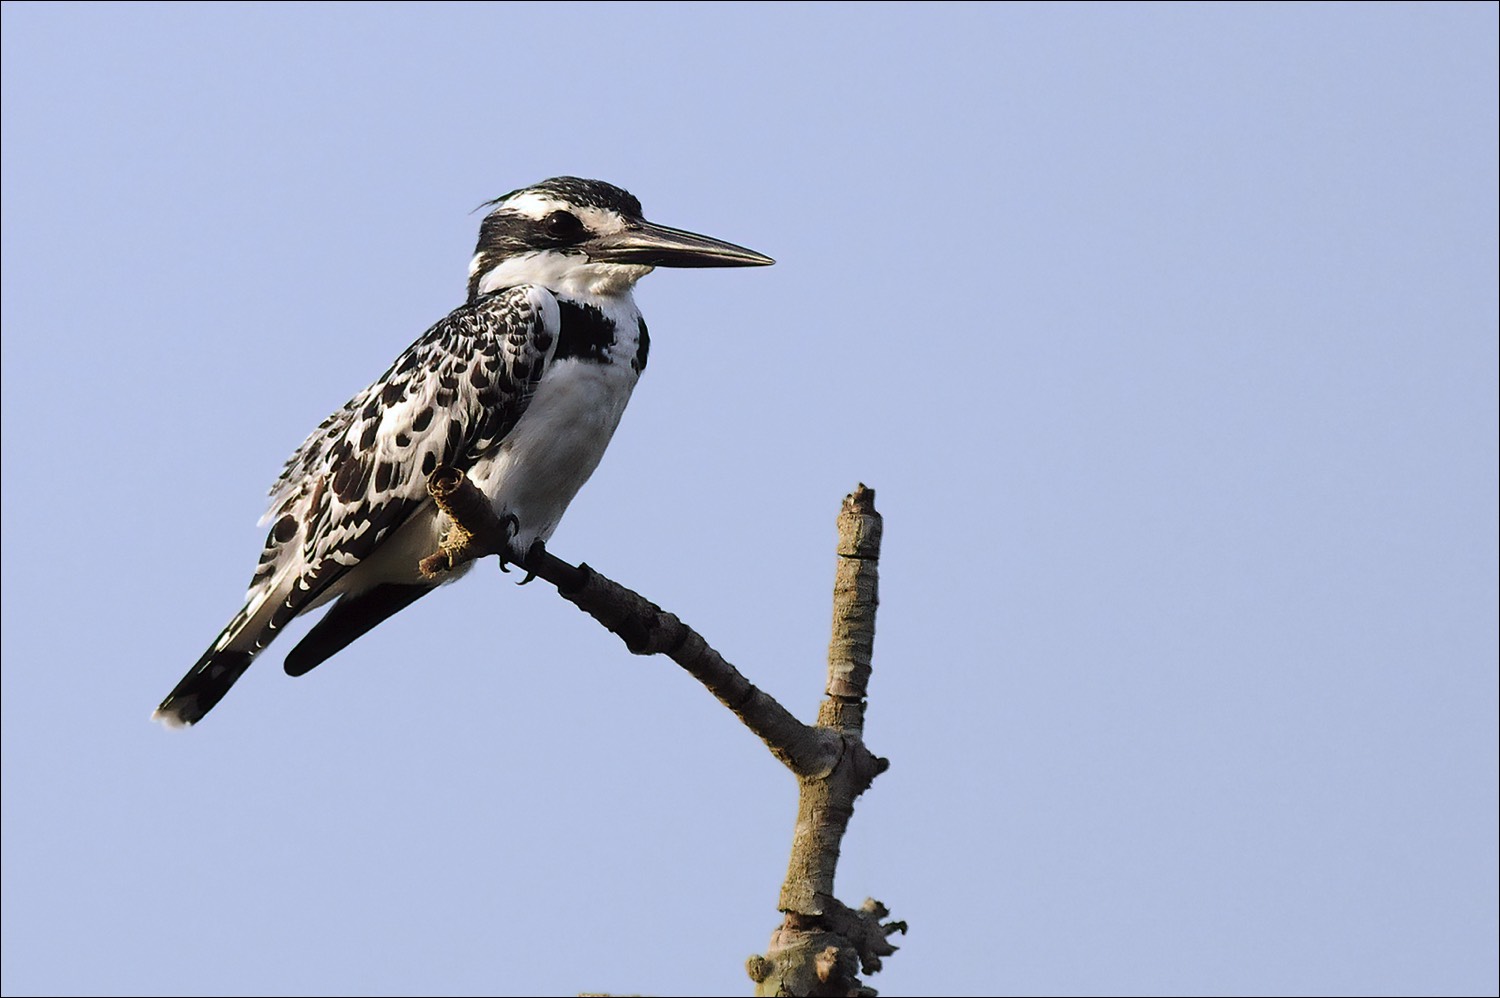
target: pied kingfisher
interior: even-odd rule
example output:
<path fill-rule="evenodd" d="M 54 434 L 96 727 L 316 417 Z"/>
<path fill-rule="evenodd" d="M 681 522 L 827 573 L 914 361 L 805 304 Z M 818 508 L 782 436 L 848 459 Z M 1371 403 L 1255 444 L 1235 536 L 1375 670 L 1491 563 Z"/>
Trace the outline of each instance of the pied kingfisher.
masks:
<path fill-rule="evenodd" d="M 428 476 L 437 466 L 450 465 L 466 473 L 513 531 L 512 547 L 524 551 L 550 537 L 571 500 L 597 467 L 648 357 L 648 331 L 632 296 L 633 285 L 655 267 L 769 266 L 771 258 L 733 244 L 645 221 L 638 199 L 618 187 L 598 181 L 559 176 L 489 201 L 469 270 L 467 302 L 419 337 L 377 381 L 323 421 L 288 461 L 270 493 L 270 532 L 242 608 L 152 716 L 173 727 L 195 724 L 213 707 L 286 623 L 306 610 L 338 600 L 284 660 L 288 675 L 304 674 L 386 618 L 436 588 L 417 565 L 435 551 L 450 524 L 425 491 Z"/>

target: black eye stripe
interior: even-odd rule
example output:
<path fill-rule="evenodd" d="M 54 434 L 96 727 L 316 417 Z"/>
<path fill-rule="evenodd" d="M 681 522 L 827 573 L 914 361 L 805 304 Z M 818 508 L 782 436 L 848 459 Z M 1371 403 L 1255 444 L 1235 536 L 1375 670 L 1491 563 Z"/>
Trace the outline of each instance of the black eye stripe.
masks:
<path fill-rule="evenodd" d="M 485 267 L 492 268 L 508 258 L 532 252 L 551 251 L 568 252 L 590 239 L 594 234 L 572 210 L 559 208 L 538 217 L 512 210 L 499 209 L 487 216 L 482 224 L 475 251 L 477 260 L 482 253 Z"/>

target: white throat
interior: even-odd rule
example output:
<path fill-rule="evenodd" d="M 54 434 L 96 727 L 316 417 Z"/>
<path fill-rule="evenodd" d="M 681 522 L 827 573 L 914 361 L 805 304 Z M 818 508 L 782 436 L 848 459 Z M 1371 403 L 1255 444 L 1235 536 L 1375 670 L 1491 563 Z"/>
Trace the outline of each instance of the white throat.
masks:
<path fill-rule="evenodd" d="M 483 275 L 477 287 L 478 294 L 486 294 L 496 290 L 528 284 L 541 286 L 571 297 L 616 297 L 629 292 L 637 281 L 653 270 L 651 266 L 590 262 L 586 255 L 549 250 L 528 253 L 506 259 Z M 471 275 L 482 259 L 481 253 L 471 261 Z"/>

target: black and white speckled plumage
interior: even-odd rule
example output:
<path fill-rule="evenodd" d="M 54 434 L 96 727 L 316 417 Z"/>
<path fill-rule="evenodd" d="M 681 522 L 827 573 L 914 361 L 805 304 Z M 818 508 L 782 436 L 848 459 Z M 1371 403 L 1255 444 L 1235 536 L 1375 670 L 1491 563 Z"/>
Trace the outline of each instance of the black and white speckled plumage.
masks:
<path fill-rule="evenodd" d="M 517 527 L 517 547 L 548 539 L 571 499 L 596 467 L 647 359 L 649 340 L 630 288 L 654 266 L 758 266 L 770 260 L 740 247 L 646 223 L 633 196 L 601 181 L 555 178 L 501 197 L 484 221 L 470 270 L 469 301 L 421 335 L 379 379 L 326 419 L 292 455 L 271 491 L 270 531 L 243 607 L 153 715 L 172 726 L 194 724 L 216 703 L 288 621 L 307 610 L 338 600 L 285 661 L 288 673 L 302 674 L 435 586 L 416 566 L 436 547 L 448 524 L 426 494 L 427 476 L 439 465 L 463 470 Z"/>
<path fill-rule="evenodd" d="M 348 576 L 419 512 L 431 523 L 412 533 L 428 539 L 440 529 L 426 490 L 426 475 L 442 464 L 467 470 L 502 440 L 525 411 L 557 345 L 557 323 L 545 321 L 558 310 L 542 289 L 526 286 L 494 292 L 454 311 L 410 346 L 381 378 L 328 417 L 290 458 L 272 490 L 271 527 L 244 606 L 161 709 L 176 708 L 185 724 L 208 710 L 202 680 L 223 661 L 240 671 L 295 615 L 349 591 Z M 381 581 L 426 588 L 413 562 L 406 577 Z"/>
<path fill-rule="evenodd" d="M 295 613 L 303 603 L 317 599 L 342 569 L 359 563 L 427 501 L 426 478 L 437 466 L 449 465 L 465 471 L 500 442 L 525 412 L 557 344 L 556 324 L 546 322 L 546 311 L 557 308 L 541 289 L 523 286 L 492 293 L 451 313 L 408 348 L 382 377 L 326 420 L 292 456 L 271 492 L 275 521 L 252 586 L 252 595 L 290 565 L 300 563 L 299 579 L 308 595 L 287 600 L 285 609 Z M 272 617 L 271 627 L 278 626 L 285 611 Z"/>

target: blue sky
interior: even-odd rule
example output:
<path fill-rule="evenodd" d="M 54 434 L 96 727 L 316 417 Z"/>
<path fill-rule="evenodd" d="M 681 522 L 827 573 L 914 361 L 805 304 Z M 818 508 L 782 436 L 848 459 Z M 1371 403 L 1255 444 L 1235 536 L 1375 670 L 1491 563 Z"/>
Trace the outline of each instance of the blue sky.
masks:
<path fill-rule="evenodd" d="M 756 682 L 810 719 L 822 686 L 838 500 L 859 480 L 874 486 L 887 523 L 868 741 L 894 764 L 861 801 L 845 845 L 839 893 L 882 898 L 912 930 L 873 985 L 886 994 L 1495 994 L 1497 983 L 1497 24 L 1494 4 L 1271 6 L 85 6 L 6 2 L 3 29 L 3 985 L 6 995 L 746 993 L 743 960 L 768 942 L 795 809 L 794 783 L 712 699 L 667 661 L 638 659 L 550 592 L 482 567 L 297 681 L 281 674 L 282 639 L 199 729 L 169 734 L 146 717 L 236 608 L 259 551 L 262 495 L 297 442 L 461 298 L 481 201 L 552 174 L 595 176 L 629 188 L 654 220 L 727 238 L 778 258 L 764 271 L 660 271 L 640 285 L 653 357 L 609 454 L 552 541 L 558 555 L 588 562 L 683 616 Z"/>

